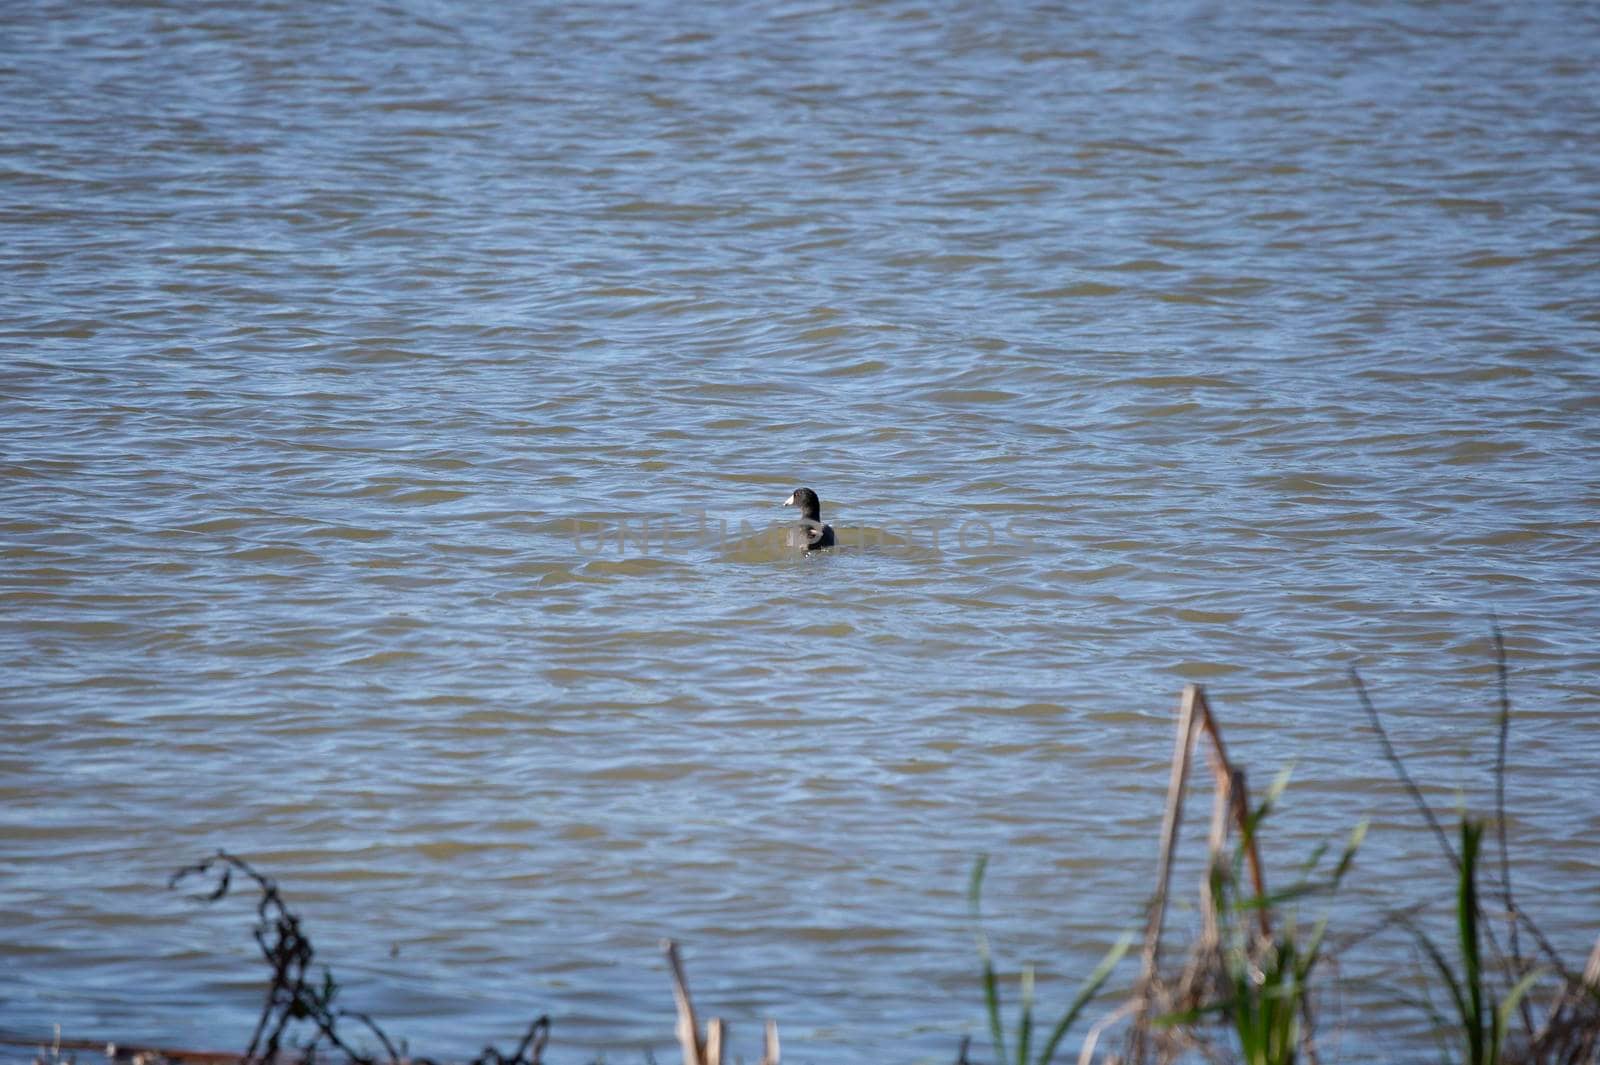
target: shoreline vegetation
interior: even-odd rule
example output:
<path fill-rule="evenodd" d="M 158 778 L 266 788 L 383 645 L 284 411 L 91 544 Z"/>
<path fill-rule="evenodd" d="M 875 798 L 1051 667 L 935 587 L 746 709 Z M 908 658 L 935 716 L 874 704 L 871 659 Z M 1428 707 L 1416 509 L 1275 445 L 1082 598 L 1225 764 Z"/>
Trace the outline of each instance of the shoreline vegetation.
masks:
<path fill-rule="evenodd" d="M 1036 1016 L 1034 969 L 1021 969 L 1014 1023 L 1008 1027 L 1005 991 L 981 923 L 980 900 L 987 857 L 976 861 L 967 891 L 981 968 L 979 984 L 989 1046 L 975 1049 L 969 1036 L 951 1049 L 954 1065 L 1043 1065 L 1074 1060 L 1080 1065 L 1155 1065 L 1193 1061 L 1258 1065 L 1319 1065 L 1317 1006 L 1333 953 L 1326 918 L 1306 926 L 1293 906 L 1302 900 L 1332 896 L 1354 864 L 1367 825 L 1357 824 L 1332 867 L 1321 869 L 1326 848 L 1319 848 L 1286 886 L 1271 885 L 1259 843 L 1259 827 L 1274 812 L 1289 778 L 1282 773 L 1252 806 L 1246 772 L 1229 758 L 1220 725 L 1202 686 L 1188 685 L 1181 694 L 1153 893 L 1139 940 L 1138 973 L 1116 1003 L 1099 1000 L 1119 961 L 1134 948 L 1134 933 L 1124 935 L 1085 979 L 1065 1012 L 1052 1024 Z M 1423 963 L 1419 1003 L 1433 1028 L 1440 1060 L 1477 1065 L 1594 1065 L 1600 1061 L 1600 937 L 1581 968 L 1570 967 L 1514 896 L 1506 827 L 1504 783 L 1511 714 L 1505 643 L 1497 624 L 1492 629 L 1498 696 L 1493 816 L 1479 819 L 1463 813 L 1453 833 L 1440 823 L 1398 755 L 1359 673 L 1350 670 L 1351 682 L 1384 756 L 1441 849 L 1441 884 L 1454 897 L 1452 941 L 1440 942 L 1421 928 L 1418 905 L 1396 906 L 1347 942 L 1393 928 L 1410 937 Z M 212 884 L 198 899 L 219 902 L 239 883 L 257 892 L 254 936 L 271 977 L 263 1009 L 243 1051 L 226 1053 L 129 1046 L 60 1036 L 42 1045 L 39 1034 L 0 1030 L 0 1044 L 39 1047 L 34 1065 L 75 1065 L 80 1050 L 132 1065 L 442 1065 L 410 1053 L 369 1015 L 337 1005 L 340 986 L 326 965 L 315 975 L 316 951 L 275 882 L 240 857 L 222 851 L 172 875 L 172 888 L 196 878 Z M 1201 880 L 1197 910 L 1200 926 L 1180 958 L 1165 941 L 1174 856 L 1183 827 L 1190 766 L 1203 737 L 1212 784 L 1206 875 Z M 675 1039 L 685 1065 L 729 1065 L 752 1059 L 731 1046 L 723 1019 L 699 1019 L 677 943 L 663 940 L 676 1010 Z M 463 1065 L 543 1065 L 553 1029 L 549 1015 L 540 1015 L 508 1053 L 489 1046 Z M 778 1023 L 768 1019 L 761 1040 L 759 1065 L 780 1065 Z M 1488 862 L 1485 837 L 1499 861 L 1491 897 L 1479 887 Z M 1062 1050 L 1084 1021 L 1074 1056 Z"/>

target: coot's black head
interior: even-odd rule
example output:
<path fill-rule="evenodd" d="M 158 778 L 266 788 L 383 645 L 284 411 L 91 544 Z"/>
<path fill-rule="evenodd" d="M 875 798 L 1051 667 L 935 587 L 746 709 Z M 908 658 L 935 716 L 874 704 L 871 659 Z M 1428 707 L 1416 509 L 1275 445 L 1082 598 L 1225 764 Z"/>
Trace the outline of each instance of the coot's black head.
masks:
<path fill-rule="evenodd" d="M 816 493 L 808 488 L 798 488 L 783 502 L 785 506 L 798 506 L 801 511 L 803 520 L 814 522 L 820 522 L 820 500 Z"/>

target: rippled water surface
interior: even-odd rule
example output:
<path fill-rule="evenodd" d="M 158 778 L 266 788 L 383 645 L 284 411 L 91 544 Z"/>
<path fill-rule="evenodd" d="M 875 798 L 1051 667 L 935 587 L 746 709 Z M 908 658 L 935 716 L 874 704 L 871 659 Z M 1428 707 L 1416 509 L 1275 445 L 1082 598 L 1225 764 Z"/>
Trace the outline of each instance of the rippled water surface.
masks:
<path fill-rule="evenodd" d="M 226 846 L 280 879 L 353 1008 L 369 1010 L 424 1053 L 465 1056 L 549 1011 L 561 1061 L 671 1054 L 670 994 L 657 940 L 681 939 L 703 1011 L 726 1015 L 747 1058 L 763 1016 L 779 1018 L 789 1061 L 947 1061 L 982 1016 L 963 890 L 974 856 L 989 852 L 988 927 L 1007 964 L 1037 961 L 1048 1006 L 1138 917 L 1150 889 L 1178 689 L 1201 680 L 1258 786 L 1292 761 L 1296 774 L 1268 840 L 1279 871 L 1368 816 L 1374 823 L 1335 927 L 1357 932 L 1388 907 L 1449 894 L 1449 872 L 1381 758 L 1343 673 L 1358 662 L 1434 804 L 1490 812 L 1495 729 L 1490 612 L 1505 626 L 1513 670 L 1508 795 L 1518 894 L 1574 963 L 1594 940 L 1600 907 L 1596 618 L 1600 618 L 1600 15 L 1594 5 L 1157 3 L 1092 10 L 1004 3 L 610 4 L 8 4 L 0 24 L 0 842 L 0 1028 L 229 1048 L 243 1046 L 260 999 L 245 900 L 207 909 L 164 886 L 173 869 Z M 1332 1059 L 1434 1054 L 1414 992 L 1410 941 L 1398 932 L 1352 947 L 1339 969 Z M 795 486 L 816 487 L 844 546 L 798 559 L 763 538 Z"/>

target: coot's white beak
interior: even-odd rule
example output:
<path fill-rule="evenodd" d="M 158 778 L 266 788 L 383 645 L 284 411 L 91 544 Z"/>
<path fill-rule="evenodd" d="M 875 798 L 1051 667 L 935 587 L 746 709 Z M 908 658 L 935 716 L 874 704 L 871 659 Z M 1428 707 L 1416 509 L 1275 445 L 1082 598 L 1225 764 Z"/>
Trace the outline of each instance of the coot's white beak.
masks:
<path fill-rule="evenodd" d="M 789 505 L 796 505 L 795 495 L 791 494 L 783 503 L 782 505 L 788 506 Z"/>

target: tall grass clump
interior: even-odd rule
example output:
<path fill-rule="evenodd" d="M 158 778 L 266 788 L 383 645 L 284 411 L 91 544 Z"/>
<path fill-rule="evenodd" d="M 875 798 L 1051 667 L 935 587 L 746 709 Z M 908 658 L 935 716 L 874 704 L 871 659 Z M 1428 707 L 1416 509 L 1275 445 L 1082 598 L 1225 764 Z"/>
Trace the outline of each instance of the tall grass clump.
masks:
<path fill-rule="evenodd" d="M 1281 932 L 1274 932 L 1272 920 L 1257 920 L 1302 897 L 1335 892 L 1352 864 L 1366 832 L 1366 821 L 1357 825 L 1334 868 L 1323 878 L 1314 875 L 1327 847 L 1319 848 L 1303 866 L 1300 878 L 1291 888 L 1266 896 L 1241 890 L 1246 855 L 1253 848 L 1260 826 L 1276 804 L 1289 780 L 1288 772 L 1281 774 L 1260 805 L 1245 818 L 1231 868 L 1214 863 L 1209 871 L 1213 916 L 1202 939 L 1202 949 L 1214 950 L 1215 999 L 1202 1008 L 1163 1021 L 1192 1020 L 1206 1012 L 1221 1018 L 1233 1033 L 1241 1060 L 1249 1065 L 1293 1065 L 1310 1037 L 1312 974 L 1323 955 L 1327 918 L 1321 919 L 1306 933 L 1292 914 L 1284 919 Z"/>
<path fill-rule="evenodd" d="M 1533 970 L 1521 976 L 1496 1004 L 1485 972 L 1476 879 L 1484 824 L 1464 819 L 1460 827 L 1460 866 L 1457 891 L 1456 926 L 1460 972 L 1424 932 L 1416 929 L 1415 935 L 1449 993 L 1456 1014 L 1452 1021 L 1462 1037 L 1462 1061 L 1469 1065 L 1500 1065 L 1513 1012 L 1536 981 L 1544 975 L 1543 970 Z"/>
<path fill-rule="evenodd" d="M 1330 871 L 1318 872 L 1328 847 L 1318 848 L 1288 887 L 1268 891 L 1260 828 L 1275 809 L 1290 778 L 1287 771 L 1279 775 L 1258 806 L 1251 806 L 1245 771 L 1230 759 L 1220 726 L 1202 687 L 1189 685 L 1181 700 L 1160 843 L 1155 893 L 1149 907 L 1139 975 L 1124 1005 L 1091 1028 L 1079 1060 L 1091 1062 L 1098 1037 L 1108 1025 L 1127 1020 L 1124 1045 L 1114 1059 L 1123 1062 L 1172 1061 L 1194 1055 L 1259 1065 L 1282 1065 L 1316 1057 L 1313 1041 L 1313 979 L 1325 952 L 1326 920 L 1306 928 L 1285 908 L 1307 896 L 1332 894 L 1349 871 L 1366 830 L 1359 825 Z M 1214 788 L 1206 870 L 1200 885 L 1199 912 L 1202 924 L 1182 963 L 1173 968 L 1162 962 L 1171 873 L 1185 810 L 1189 771 L 1195 746 L 1204 735 Z"/>
<path fill-rule="evenodd" d="M 1499 850 L 1497 896 L 1487 907 L 1479 883 L 1491 862 L 1485 851 L 1491 822 L 1463 815 L 1454 844 L 1408 771 L 1358 673 L 1350 677 L 1385 757 L 1445 855 L 1449 887 L 1438 893 L 1454 898 L 1454 941 L 1441 943 L 1424 932 L 1415 916 L 1426 906 L 1396 898 L 1369 922 L 1335 941 L 1325 919 L 1303 925 L 1292 907 L 1307 896 L 1330 896 L 1345 881 L 1367 828 L 1359 824 L 1330 871 L 1316 872 L 1328 848 L 1319 848 L 1287 889 L 1268 891 L 1260 830 L 1282 794 L 1288 776 L 1281 776 L 1259 806 L 1251 808 L 1244 770 L 1229 759 L 1222 732 L 1202 688 L 1191 684 L 1183 693 L 1139 976 L 1122 1005 L 1089 1026 L 1078 1063 L 1091 1065 L 1101 1036 L 1115 1025 L 1124 1030 L 1120 1047 L 1100 1060 L 1130 1065 L 1197 1059 L 1253 1065 L 1317 1064 L 1315 1006 L 1338 942 L 1352 943 L 1391 929 L 1407 930 L 1426 959 L 1424 1000 L 1429 989 L 1442 993 L 1449 1005 L 1427 1009 L 1446 1045 L 1445 1059 L 1468 1065 L 1600 1065 L 1600 939 L 1580 972 L 1570 969 L 1514 895 L 1505 806 L 1505 771 L 1512 721 L 1504 642 L 1497 625 L 1493 630 L 1498 685 L 1493 834 Z M 1214 783 L 1207 872 L 1200 885 L 1200 929 L 1180 964 L 1164 963 L 1163 939 L 1173 859 L 1182 824 L 1193 747 L 1203 735 Z M 993 1028 L 998 1009 L 987 972 L 985 990 Z"/>
<path fill-rule="evenodd" d="M 1499 896 L 1496 917 L 1505 922 L 1503 946 L 1479 891 L 1486 822 L 1463 814 L 1455 846 L 1408 772 L 1359 673 L 1352 669 L 1350 679 L 1383 753 L 1436 840 L 1455 882 L 1454 958 L 1404 915 L 1396 922 L 1408 927 L 1448 997 L 1448 1013 L 1429 1007 L 1432 1020 L 1467 1065 L 1594 1065 L 1600 1061 L 1600 937 L 1581 971 L 1570 969 L 1533 917 L 1518 905 L 1513 888 L 1505 802 L 1506 761 L 1513 716 L 1505 641 L 1497 622 L 1491 622 L 1497 694 L 1496 747 L 1493 775 L 1495 837 L 1499 854 Z M 1537 948 L 1538 962 L 1522 950 L 1522 935 L 1526 934 Z"/>

